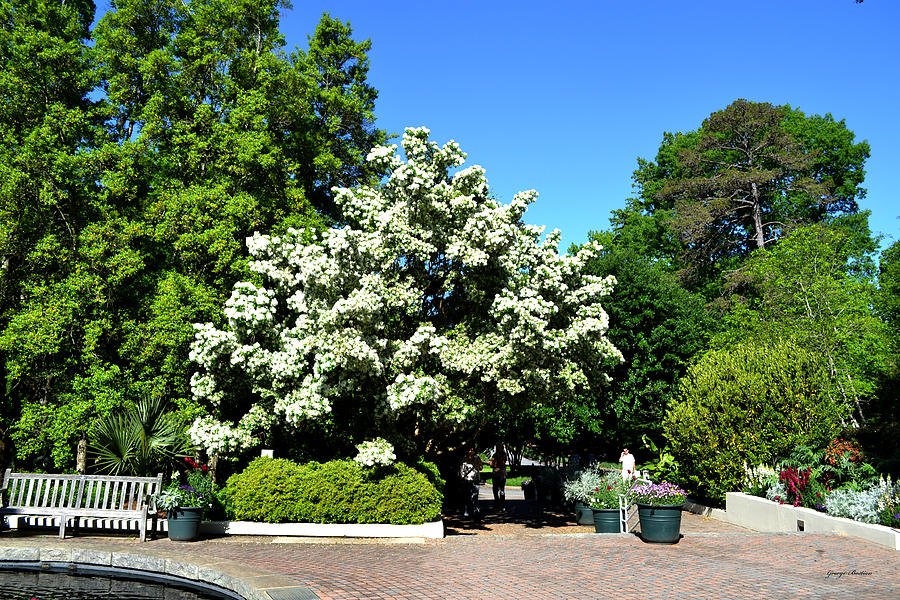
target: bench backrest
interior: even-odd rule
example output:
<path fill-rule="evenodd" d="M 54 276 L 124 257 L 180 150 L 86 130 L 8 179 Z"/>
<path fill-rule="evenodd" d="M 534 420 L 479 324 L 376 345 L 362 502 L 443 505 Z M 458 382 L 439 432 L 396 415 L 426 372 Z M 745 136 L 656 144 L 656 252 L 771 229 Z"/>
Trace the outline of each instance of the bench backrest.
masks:
<path fill-rule="evenodd" d="M 152 512 L 155 508 L 154 495 L 162 490 L 162 474 L 152 477 L 12 473 L 8 468 L 4 474 L 2 490 L 2 504 L 9 507 L 26 508 L 49 508 L 115 510 L 139 510 L 146 504 Z"/>

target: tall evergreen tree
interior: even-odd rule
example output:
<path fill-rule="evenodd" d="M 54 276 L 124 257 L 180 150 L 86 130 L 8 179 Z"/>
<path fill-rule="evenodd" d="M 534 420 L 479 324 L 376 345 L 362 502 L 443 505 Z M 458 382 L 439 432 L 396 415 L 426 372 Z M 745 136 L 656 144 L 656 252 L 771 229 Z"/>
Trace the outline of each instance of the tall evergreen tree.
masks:
<path fill-rule="evenodd" d="M 74 448 L 92 422 L 134 398 L 153 393 L 174 400 L 186 422 L 197 411 L 190 399 L 187 355 L 193 321 L 221 321 L 220 308 L 235 281 L 249 276 L 245 239 L 255 231 L 284 231 L 288 226 L 320 228 L 340 217 L 330 211 L 330 185 L 363 183 L 379 175 L 365 167 L 364 154 L 386 136 L 374 127 L 375 90 L 366 82 L 369 42 L 354 42 L 351 27 L 324 14 L 307 51 L 285 54 L 278 13 L 289 5 L 276 0 L 219 1 L 117 0 L 92 31 L 93 3 L 38 4 L 4 0 L 0 4 L 2 69 L 0 73 L 0 220 L 3 267 L 0 277 L 0 349 L 6 382 L 2 428 L 5 442 L 14 441 L 19 459 L 46 468 L 72 467 Z"/>
<path fill-rule="evenodd" d="M 750 253 L 780 240 L 795 227 L 805 224 L 843 220 L 846 227 L 866 226 L 861 220 L 848 218 L 858 214 L 858 200 L 865 197 L 863 164 L 870 152 L 867 142 L 854 142 L 854 136 L 843 121 L 835 121 L 831 115 L 810 116 L 790 107 L 739 100 L 709 116 L 697 132 L 665 135 L 655 162 L 640 160 L 634 179 L 641 195 L 629 203 L 630 214 L 623 215 L 639 222 L 651 219 L 666 226 L 668 235 L 661 237 L 656 252 L 664 252 L 694 287 L 714 298 L 721 289 L 721 275 L 740 266 Z"/>

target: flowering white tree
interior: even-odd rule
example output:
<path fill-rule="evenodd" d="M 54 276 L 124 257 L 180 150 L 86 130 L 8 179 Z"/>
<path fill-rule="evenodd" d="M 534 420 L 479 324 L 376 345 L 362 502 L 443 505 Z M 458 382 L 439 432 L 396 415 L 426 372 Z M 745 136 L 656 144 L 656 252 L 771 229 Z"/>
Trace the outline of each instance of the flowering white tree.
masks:
<path fill-rule="evenodd" d="M 311 424 L 324 423 L 346 452 L 357 446 L 360 461 L 377 465 L 393 460 L 394 453 L 434 455 L 458 430 L 479 426 L 499 405 L 564 402 L 603 379 L 608 364 L 622 357 L 606 337 L 608 319 L 598 300 L 610 291 L 615 280 L 585 275 L 582 268 L 600 247 L 588 245 L 573 256 L 558 254 L 559 231 L 542 238 L 543 228 L 522 224 L 522 216 L 537 194 L 533 191 L 518 193 L 507 206 L 491 198 L 482 167 L 460 168 L 466 157 L 454 141 L 441 147 L 430 141 L 428 129 L 407 129 L 402 142 L 405 161 L 394 146 L 376 147 L 367 158 L 391 174 L 378 185 L 335 190 L 347 226 L 324 231 L 309 243 L 301 232 L 289 230 L 285 236 L 255 235 L 248 239 L 252 270 L 260 275 L 258 283 L 237 283 L 225 308 L 228 326 L 220 330 L 209 324 L 198 325 L 190 358 L 200 366 L 192 381 L 193 394 L 212 411 L 194 423 L 190 435 L 212 455 L 227 455 L 251 446 L 273 427 L 310 429 Z"/>

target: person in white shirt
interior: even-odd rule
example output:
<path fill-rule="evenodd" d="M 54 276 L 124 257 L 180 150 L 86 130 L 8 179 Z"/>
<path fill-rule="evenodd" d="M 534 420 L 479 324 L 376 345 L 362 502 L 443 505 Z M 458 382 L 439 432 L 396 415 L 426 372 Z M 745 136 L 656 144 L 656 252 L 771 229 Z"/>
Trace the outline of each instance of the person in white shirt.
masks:
<path fill-rule="evenodd" d="M 460 474 L 464 491 L 464 518 L 472 518 L 476 520 L 480 520 L 480 514 L 478 503 L 480 472 L 483 464 L 474 449 L 470 449 L 461 465 Z"/>
<path fill-rule="evenodd" d="M 629 452 L 628 448 L 624 448 L 620 456 L 619 461 L 622 465 L 622 475 L 623 481 L 627 481 L 631 479 L 635 473 L 635 457 Z"/>

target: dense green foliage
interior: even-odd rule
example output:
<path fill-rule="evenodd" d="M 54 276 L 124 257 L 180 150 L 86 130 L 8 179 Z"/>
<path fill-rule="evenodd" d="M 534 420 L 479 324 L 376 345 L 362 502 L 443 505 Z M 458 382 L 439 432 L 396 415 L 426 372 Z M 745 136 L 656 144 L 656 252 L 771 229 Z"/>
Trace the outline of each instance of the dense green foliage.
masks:
<path fill-rule="evenodd" d="M 807 115 L 790 107 L 738 100 L 727 107 L 710 115 L 696 132 L 665 134 L 655 162 L 641 160 L 633 178 L 641 195 L 616 214 L 623 227 L 647 232 L 648 257 L 661 256 L 678 268 L 687 282 L 710 297 L 718 295 L 722 273 L 740 266 L 753 250 L 764 248 L 782 238 L 796 225 L 838 220 L 857 213 L 859 199 L 865 197 L 863 161 L 870 155 L 867 142 L 854 142 L 854 136 L 843 121 L 835 121 L 832 116 Z M 860 224 L 850 221 L 848 228 Z"/>
<path fill-rule="evenodd" d="M 876 395 L 878 383 L 888 367 L 889 357 L 888 332 L 884 323 L 871 311 L 876 290 L 869 277 L 855 269 L 853 240 L 840 228 L 816 225 L 796 229 L 776 246 L 753 254 L 742 271 L 733 277 L 733 283 L 745 296 L 734 295 L 733 307 L 725 320 L 730 329 L 722 338 L 766 340 L 776 336 L 787 337 L 819 356 L 829 375 L 829 394 L 833 401 L 844 405 L 853 422 L 864 420 L 864 405 Z"/>
<path fill-rule="evenodd" d="M 176 416 L 161 398 L 143 398 L 123 411 L 111 414 L 95 422 L 89 432 L 88 455 L 93 457 L 92 468 L 101 473 L 120 475 L 152 476 L 160 472 L 169 472 L 178 459 L 185 457 L 193 449 L 183 426 L 177 422 Z"/>
<path fill-rule="evenodd" d="M 257 458 L 243 472 L 230 477 L 225 489 L 228 511 L 235 519 L 268 522 L 364 523 L 419 524 L 439 519 L 443 495 L 430 480 L 436 476 L 433 465 L 423 464 L 425 474 L 400 462 L 385 469 L 368 470 L 351 461 L 341 460 L 324 463 L 311 462 L 301 465 L 285 459 Z"/>
<path fill-rule="evenodd" d="M 845 416 L 842 405 L 832 402 L 827 395 L 828 381 L 822 365 L 816 356 L 788 342 L 773 340 L 768 343 L 747 343 L 708 352 L 687 371 L 677 399 L 665 417 L 663 427 L 672 453 L 679 463 L 682 482 L 693 494 L 723 503 L 725 492 L 740 491 L 746 465 L 769 464 L 775 456 L 786 454 L 793 448 L 809 439 L 830 440 L 840 429 L 841 418 Z"/>
<path fill-rule="evenodd" d="M 623 362 L 614 367 L 607 393 L 608 400 L 598 407 L 601 416 L 604 441 L 607 447 L 637 445 L 642 435 L 648 434 L 654 439 L 660 439 L 662 419 L 691 358 L 706 347 L 710 334 L 717 330 L 717 322 L 712 313 L 707 310 L 701 297 L 683 288 L 663 262 L 646 260 L 633 245 L 633 240 L 619 238 L 614 233 L 592 234 L 607 250 L 590 264 L 591 274 L 607 273 L 616 277 L 617 283 L 605 306 L 611 322 L 610 339 L 623 355 Z"/>
<path fill-rule="evenodd" d="M 221 307 L 235 281 L 248 277 L 245 238 L 254 231 L 323 226 L 332 218 L 331 185 L 353 185 L 378 176 L 365 165 L 365 153 L 386 136 L 373 127 L 376 92 L 367 82 L 369 42 L 354 42 L 349 25 L 325 15 L 309 41 L 309 50 L 284 54 L 278 14 L 289 5 L 277 0 L 248 0 L 225 4 L 204 0 L 117 1 L 92 30 L 93 2 L 39 3 L 0 1 L 0 221 L 0 359 L 3 381 L 0 451 L 8 450 L 12 441 L 19 464 L 40 468 L 73 468 L 75 446 L 98 418 L 112 413 L 129 400 L 152 392 L 173 401 L 185 423 L 199 410 L 190 399 L 188 347 L 196 321 L 222 322 Z"/>

